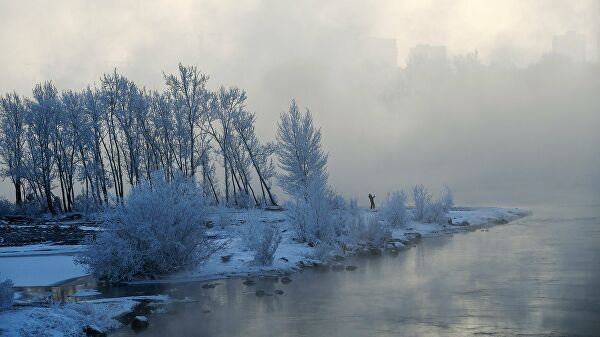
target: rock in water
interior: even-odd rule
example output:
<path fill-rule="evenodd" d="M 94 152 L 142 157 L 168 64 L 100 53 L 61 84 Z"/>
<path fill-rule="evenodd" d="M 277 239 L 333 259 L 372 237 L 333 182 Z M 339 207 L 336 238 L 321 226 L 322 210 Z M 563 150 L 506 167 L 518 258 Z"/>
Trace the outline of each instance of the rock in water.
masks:
<path fill-rule="evenodd" d="M 284 293 L 284 291 L 277 289 L 278 290 L 274 290 L 274 293 L 278 295 L 283 295 Z"/>
<path fill-rule="evenodd" d="M 283 284 L 287 284 L 291 282 L 292 280 L 288 277 L 282 277 L 280 281 Z"/>
<path fill-rule="evenodd" d="M 224 263 L 226 263 L 230 261 L 232 257 L 233 254 L 231 254 L 227 255 L 221 256 L 221 261 Z"/>
<path fill-rule="evenodd" d="M 134 330 L 142 330 L 146 329 L 149 325 L 149 322 L 147 317 L 145 316 L 137 316 L 132 320 L 131 325 Z"/>
<path fill-rule="evenodd" d="M 346 265 L 346 270 L 351 271 L 353 271 L 357 269 L 357 267 L 352 265 L 348 265 L 347 267 Z"/>
<path fill-rule="evenodd" d="M 265 291 L 263 290 L 257 290 L 255 293 L 257 297 L 262 297 L 266 295 Z"/>
<path fill-rule="evenodd" d="M 250 279 L 246 279 L 242 284 L 247 286 L 251 286 L 255 284 L 255 282 L 254 281 Z"/>
<path fill-rule="evenodd" d="M 107 335 L 106 333 L 100 330 L 101 329 L 94 325 L 88 325 L 83 328 L 83 332 L 84 332 L 86 336 L 91 337 L 106 337 Z"/>

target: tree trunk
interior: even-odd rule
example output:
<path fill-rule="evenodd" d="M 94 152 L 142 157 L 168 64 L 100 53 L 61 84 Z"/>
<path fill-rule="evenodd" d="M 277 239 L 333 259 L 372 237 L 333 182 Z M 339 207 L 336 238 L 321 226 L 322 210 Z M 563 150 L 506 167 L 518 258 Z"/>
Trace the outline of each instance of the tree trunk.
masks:
<path fill-rule="evenodd" d="M 53 204 L 51 189 L 48 183 L 45 183 L 44 190 L 45 198 L 47 203 L 48 209 L 52 214 L 57 214 Z"/>
<path fill-rule="evenodd" d="M 22 181 L 18 180 L 14 183 L 15 191 L 15 202 L 17 206 L 18 206 L 22 205 L 22 193 L 21 182 Z"/>

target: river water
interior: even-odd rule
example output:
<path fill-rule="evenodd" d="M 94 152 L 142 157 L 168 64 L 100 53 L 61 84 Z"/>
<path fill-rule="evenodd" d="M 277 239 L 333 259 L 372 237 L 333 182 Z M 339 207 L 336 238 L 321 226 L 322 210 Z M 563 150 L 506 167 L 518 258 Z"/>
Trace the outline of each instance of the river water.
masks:
<path fill-rule="evenodd" d="M 218 285 L 211 289 L 202 288 L 202 284 L 179 284 L 167 286 L 161 291 L 170 293 L 173 298 L 187 298 L 188 302 L 171 304 L 167 313 L 151 315 L 149 329 L 137 334 L 126 326 L 110 335 L 143 337 L 164 336 L 396 336 L 436 336 L 525 335 L 529 336 L 600 335 L 600 205 L 532 207 L 533 215 L 509 224 L 459 234 L 424 239 L 414 247 L 395 255 L 357 258 L 343 262 L 359 267 L 353 271 L 336 271 L 308 270 L 291 276 L 292 282 L 288 284 L 270 280 L 258 280 L 254 286 L 243 285 L 241 280 L 234 279 L 218 281 Z M 260 289 L 268 295 L 260 298 L 254 293 Z M 285 291 L 282 295 L 273 294 L 276 289 Z"/>

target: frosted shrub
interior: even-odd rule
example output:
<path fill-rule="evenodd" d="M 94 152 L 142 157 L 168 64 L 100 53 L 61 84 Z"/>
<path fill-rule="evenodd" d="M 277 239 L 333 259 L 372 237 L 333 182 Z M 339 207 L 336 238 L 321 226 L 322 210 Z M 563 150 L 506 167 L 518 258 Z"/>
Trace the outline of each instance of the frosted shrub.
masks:
<path fill-rule="evenodd" d="M 388 227 L 376 218 L 372 217 L 367 221 L 365 230 L 362 234 L 362 238 L 372 247 L 380 247 L 384 245 L 392 235 Z"/>
<path fill-rule="evenodd" d="M 15 210 L 15 206 L 9 201 L 3 197 L 0 197 L 0 216 L 9 215 L 10 215 L 14 214 Z"/>
<path fill-rule="evenodd" d="M 444 205 L 441 200 L 436 200 L 438 201 L 428 203 L 425 207 L 423 217 L 421 221 L 425 223 L 435 223 L 442 224 L 446 222 L 446 215 L 447 213 L 444 208 Z"/>
<path fill-rule="evenodd" d="M 101 208 L 95 200 L 91 196 L 87 196 L 84 194 L 80 194 L 75 197 L 72 207 L 74 211 L 83 213 L 87 215 L 88 214 L 97 212 L 101 210 Z"/>
<path fill-rule="evenodd" d="M 424 219 L 425 211 L 426 207 L 431 203 L 431 196 L 427 190 L 423 185 L 419 184 L 413 188 L 413 199 L 415 207 L 413 216 L 416 221 L 421 221 Z"/>
<path fill-rule="evenodd" d="M 232 222 L 231 210 L 226 207 L 222 204 L 219 204 L 216 210 L 217 215 L 215 220 L 217 222 L 214 224 L 222 229 L 224 229 L 228 224 L 229 226 Z"/>
<path fill-rule="evenodd" d="M 331 208 L 335 210 L 340 210 L 348 208 L 346 201 L 341 195 L 337 194 L 334 190 L 330 189 L 328 189 L 326 193 L 327 193 L 328 202 L 329 202 Z"/>
<path fill-rule="evenodd" d="M 175 272 L 194 265 L 208 258 L 215 250 L 215 245 L 206 237 L 204 228 L 205 206 L 202 192 L 193 181 L 179 174 L 170 182 L 166 181 L 162 172 L 153 172 L 151 182 L 145 181 L 132 189 L 123 206 L 116 209 L 111 220 L 107 222 L 106 230 L 98 233 L 96 239 L 89 242 L 89 249 L 76 259 L 87 266 L 90 272 L 109 282 L 118 282 L 138 277 L 148 277 Z"/>
<path fill-rule="evenodd" d="M 406 208 L 406 194 L 402 191 L 398 191 L 388 195 L 382 206 L 381 211 L 382 216 L 386 222 L 393 226 L 400 226 L 405 225 L 408 221 L 408 216 Z"/>
<path fill-rule="evenodd" d="M 364 214 L 358 206 L 356 200 L 351 200 L 347 209 L 346 230 L 346 234 L 348 237 L 348 242 L 355 244 L 365 245 L 371 247 L 380 247 L 386 243 L 391 236 L 391 232 L 388 226 L 384 223 L 380 221 L 375 217 Z"/>
<path fill-rule="evenodd" d="M 249 193 L 247 193 L 244 191 L 239 191 L 235 198 L 236 206 L 240 208 L 247 209 L 251 209 L 254 205 L 254 201 L 252 197 Z"/>
<path fill-rule="evenodd" d="M 330 194 L 326 191 L 324 186 L 317 181 L 312 183 L 304 194 L 307 198 L 296 198 L 289 206 L 292 223 L 295 224 L 297 237 L 300 241 L 315 245 L 334 242 L 342 231 L 344 224 L 343 209 L 334 209 L 332 206 L 332 199 Z"/>
<path fill-rule="evenodd" d="M 13 304 L 14 300 L 14 290 L 12 289 L 13 283 L 10 279 L 7 279 L 1 282 L 0 283 L 0 310 L 7 309 L 11 308 Z"/>
<path fill-rule="evenodd" d="M 452 191 L 446 186 L 442 195 L 440 198 L 440 201 L 442 205 L 444 212 L 447 213 L 451 210 L 454 205 L 454 200 Z"/>
<path fill-rule="evenodd" d="M 16 212 L 20 214 L 25 215 L 32 217 L 38 216 L 42 214 L 46 210 L 44 206 L 34 198 L 33 197 L 25 200 L 20 206 L 16 207 Z"/>
<path fill-rule="evenodd" d="M 271 265 L 273 261 L 276 251 L 282 238 L 275 226 L 260 222 L 254 217 L 247 222 L 245 230 L 242 233 L 242 237 L 245 247 L 254 252 L 254 263 L 258 265 Z"/>
<path fill-rule="evenodd" d="M 422 212 L 420 218 L 417 217 L 418 212 L 415 208 L 415 220 L 421 221 L 425 223 L 432 223 L 445 224 L 448 219 L 448 213 L 454 205 L 453 200 L 453 194 L 447 186 L 444 191 L 439 198 L 435 201 L 431 201 L 431 196 L 425 191 L 422 195 L 426 196 L 423 198 Z M 415 201 L 415 206 L 417 203 Z"/>

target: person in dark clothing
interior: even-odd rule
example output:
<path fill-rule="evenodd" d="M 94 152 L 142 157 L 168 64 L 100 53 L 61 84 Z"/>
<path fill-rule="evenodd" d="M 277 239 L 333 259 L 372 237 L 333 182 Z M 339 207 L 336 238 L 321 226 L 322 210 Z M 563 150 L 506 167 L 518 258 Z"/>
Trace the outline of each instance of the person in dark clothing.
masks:
<path fill-rule="evenodd" d="M 375 209 L 375 205 L 374 200 L 375 196 L 370 194 L 368 195 L 370 202 L 370 209 Z"/>

